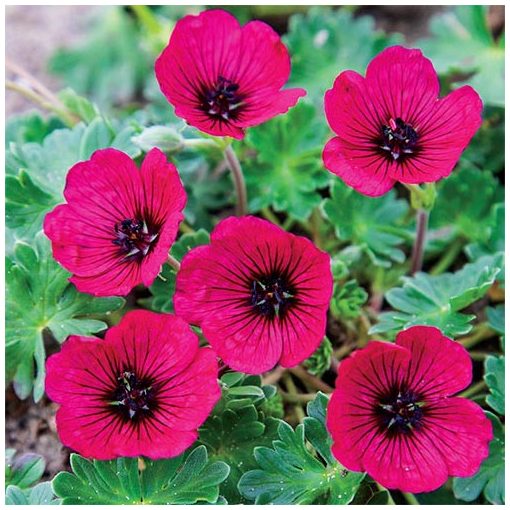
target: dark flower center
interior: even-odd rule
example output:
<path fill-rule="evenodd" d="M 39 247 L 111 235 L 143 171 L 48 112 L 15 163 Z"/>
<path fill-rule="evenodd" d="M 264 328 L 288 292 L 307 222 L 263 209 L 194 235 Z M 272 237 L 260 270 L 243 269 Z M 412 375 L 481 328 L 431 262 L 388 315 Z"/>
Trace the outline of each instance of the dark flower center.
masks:
<path fill-rule="evenodd" d="M 114 225 L 116 237 L 112 242 L 119 246 L 125 258 L 143 258 L 149 251 L 158 234 L 150 231 L 146 222 L 138 219 L 126 219 Z"/>
<path fill-rule="evenodd" d="M 419 396 L 410 390 L 401 390 L 396 390 L 386 397 L 381 399 L 375 411 L 378 416 L 382 427 L 391 434 L 396 433 L 409 433 L 414 429 L 420 426 L 424 415 L 423 406 Z"/>
<path fill-rule="evenodd" d="M 253 281 L 251 291 L 251 296 L 250 303 L 256 310 L 260 314 L 272 319 L 277 316 L 283 317 L 289 306 L 293 302 L 295 293 L 291 286 L 281 277 L 271 277 L 267 278 L 261 278 Z"/>
<path fill-rule="evenodd" d="M 220 76 L 217 81 L 216 85 L 212 89 L 205 91 L 203 101 L 203 108 L 210 116 L 222 118 L 224 120 L 228 120 L 235 117 L 237 115 L 239 107 L 243 105 L 243 101 L 241 95 L 238 93 L 239 85 L 221 76 Z"/>
<path fill-rule="evenodd" d="M 145 416 L 150 415 L 156 406 L 155 393 L 149 380 L 138 378 L 133 371 L 125 370 L 117 379 L 117 386 L 113 393 L 109 402 L 126 420 L 137 420 Z"/>
<path fill-rule="evenodd" d="M 406 123 L 400 118 L 395 119 L 391 118 L 388 124 L 382 127 L 382 141 L 380 146 L 382 150 L 386 152 L 395 160 L 415 152 L 418 139 L 419 138 L 417 133 L 412 126 Z"/>

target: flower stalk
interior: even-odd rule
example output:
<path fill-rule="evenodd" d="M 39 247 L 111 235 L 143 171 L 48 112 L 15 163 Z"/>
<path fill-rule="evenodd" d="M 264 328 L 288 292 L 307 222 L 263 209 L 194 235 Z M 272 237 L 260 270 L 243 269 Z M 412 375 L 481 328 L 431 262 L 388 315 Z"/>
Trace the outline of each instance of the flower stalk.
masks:
<path fill-rule="evenodd" d="M 247 214 L 248 207 L 247 204 L 247 192 L 244 177 L 240 163 L 231 145 L 229 144 L 224 151 L 225 158 L 230 168 L 232 175 L 237 198 L 236 213 L 239 216 L 243 216 Z"/>

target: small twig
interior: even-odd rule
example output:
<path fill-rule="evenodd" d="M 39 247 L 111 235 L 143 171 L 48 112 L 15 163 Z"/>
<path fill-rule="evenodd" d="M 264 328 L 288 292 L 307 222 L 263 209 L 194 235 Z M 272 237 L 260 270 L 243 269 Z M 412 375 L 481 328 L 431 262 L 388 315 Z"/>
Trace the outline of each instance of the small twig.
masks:
<path fill-rule="evenodd" d="M 169 253 L 167 261 L 170 266 L 177 272 L 179 271 L 181 266 L 180 262 L 171 255 Z"/>
<path fill-rule="evenodd" d="M 305 413 L 301 405 L 311 400 L 315 397 L 315 394 L 299 394 L 293 380 L 291 375 L 288 372 L 284 374 L 283 379 L 288 392 L 281 392 L 283 399 L 294 404 L 294 408 L 297 420 L 300 422 L 305 418 Z"/>
<path fill-rule="evenodd" d="M 443 255 L 440 260 L 436 263 L 429 273 L 432 275 L 437 275 L 442 273 L 447 270 L 456 259 L 459 254 L 464 246 L 464 242 L 458 237 L 449 247 L 447 251 Z"/>
<path fill-rule="evenodd" d="M 420 505 L 419 501 L 418 500 L 414 494 L 406 492 L 401 492 L 402 495 L 408 504 L 413 505 Z"/>
<path fill-rule="evenodd" d="M 316 393 L 308 393 L 298 394 L 300 393 L 295 394 L 283 391 L 279 393 L 281 393 L 283 400 L 289 403 L 294 404 L 305 404 L 312 400 L 316 397 Z M 302 412 L 302 416 L 301 421 L 305 416 L 305 415 L 300 405 L 299 406 Z"/>
<path fill-rule="evenodd" d="M 416 219 L 417 223 L 416 230 L 416 237 L 412 253 L 410 274 L 413 275 L 422 269 L 425 244 L 426 240 L 427 228 L 429 212 L 423 209 L 418 209 Z"/>
<path fill-rule="evenodd" d="M 291 368 L 290 372 L 315 389 L 322 391 L 326 393 L 331 393 L 334 389 L 317 377 L 309 373 L 305 368 L 301 366 L 296 366 L 298 367 Z"/>
<path fill-rule="evenodd" d="M 471 386 L 463 392 L 457 395 L 460 397 L 467 398 L 468 398 L 472 397 L 476 395 L 485 389 L 486 389 L 487 386 L 484 380 L 482 380 L 478 382 Z"/>
<path fill-rule="evenodd" d="M 276 384 L 282 377 L 286 372 L 287 370 L 286 368 L 279 366 L 262 378 L 262 383 L 263 385 L 267 385 Z"/>
<path fill-rule="evenodd" d="M 189 224 L 184 221 L 182 221 L 179 226 L 181 232 L 185 234 L 194 234 L 195 232 L 195 231 Z"/>
<path fill-rule="evenodd" d="M 463 338 L 458 340 L 459 343 L 463 345 L 467 350 L 474 346 L 481 342 L 490 338 L 495 335 L 494 331 L 489 327 L 487 323 L 479 323 L 474 329 L 472 334 Z"/>
<path fill-rule="evenodd" d="M 237 216 L 242 216 L 247 214 L 248 207 L 247 202 L 247 192 L 244 177 L 240 163 L 231 145 L 228 145 L 225 149 L 224 154 L 231 171 L 237 198 L 236 210 Z"/>

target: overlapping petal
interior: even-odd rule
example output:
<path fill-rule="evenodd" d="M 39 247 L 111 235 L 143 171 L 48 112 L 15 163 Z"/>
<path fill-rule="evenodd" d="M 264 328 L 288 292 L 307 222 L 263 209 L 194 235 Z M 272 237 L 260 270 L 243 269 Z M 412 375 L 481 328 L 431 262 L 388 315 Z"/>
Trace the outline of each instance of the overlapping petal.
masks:
<path fill-rule="evenodd" d="M 463 152 L 481 124 L 482 103 L 477 93 L 469 86 L 462 87 L 439 100 L 439 80 L 431 62 L 418 50 L 395 46 L 386 49 L 374 58 L 367 68 L 366 78 L 352 71 L 344 71 L 336 79 L 332 89 L 327 91 L 325 97 L 325 113 L 331 127 L 337 136 L 328 142 L 323 153 L 324 166 L 356 190 L 369 196 L 378 196 L 387 192 L 397 181 L 410 184 L 417 184 L 436 181 L 449 175 Z"/>
<path fill-rule="evenodd" d="M 178 21 L 167 46 L 157 60 L 155 66 L 156 76 L 163 94 L 175 108 L 175 113 L 200 130 L 215 136 L 229 136 L 240 139 L 244 137 L 244 129 L 261 123 L 288 110 L 306 93 L 303 89 L 280 90 L 288 80 L 290 73 L 290 57 L 278 34 L 264 22 L 252 21 L 242 27 L 231 13 L 221 10 L 209 10 L 196 15 L 188 15 Z M 219 100 L 223 108 L 208 108 L 208 97 L 221 89 L 218 85 L 224 81 L 236 88 L 231 99 L 225 103 L 224 98 Z"/>
<path fill-rule="evenodd" d="M 385 487 L 415 493 L 435 490 L 445 482 L 448 476 L 472 476 L 488 454 L 488 445 L 492 437 L 492 427 L 481 408 L 470 400 L 451 396 L 464 388 L 471 382 L 471 361 L 468 353 L 461 345 L 442 335 L 441 331 L 434 327 L 414 326 L 398 334 L 396 343 L 373 342 L 341 363 L 335 389 L 328 406 L 327 427 L 334 440 L 332 451 L 336 458 L 349 469 L 366 472 Z"/>
<path fill-rule="evenodd" d="M 264 220 L 249 216 L 238 218 L 232 217 L 220 222 L 211 235 L 211 244 L 193 249 L 184 257 L 177 278 L 174 302 L 176 313 L 191 323 L 199 325 L 212 346 L 223 360 L 234 369 L 250 373 L 261 373 L 273 367 L 278 361 L 284 366 L 293 366 L 304 360 L 317 348 L 325 333 L 327 311 L 332 290 L 332 280 L 329 256 L 319 250 L 307 239 L 293 235 Z M 276 285 L 272 294 L 268 288 L 267 304 L 262 298 L 253 299 L 257 293 L 264 294 L 263 286 Z"/>
<path fill-rule="evenodd" d="M 158 273 L 177 234 L 186 200 L 185 192 L 175 167 L 166 161 L 164 154 L 155 148 L 147 154 L 140 171 L 127 155 L 115 149 L 97 150 L 88 161 L 78 163 L 69 170 L 64 193 L 67 203 L 57 207 L 45 216 L 44 231 L 51 241 L 54 258 L 74 275 L 70 279 L 80 291 L 100 296 L 126 295 L 138 284 L 150 285 Z M 120 227 L 124 221 L 129 221 L 131 230 L 128 234 L 119 233 Z M 142 246 L 145 250 L 136 250 L 137 234 L 147 241 Z"/>
<path fill-rule="evenodd" d="M 108 331 L 104 340 L 95 338 L 71 337 L 65 342 L 61 352 L 50 357 L 47 362 L 46 390 L 49 397 L 60 405 L 57 415 L 57 431 L 63 444 L 85 456 L 98 459 L 109 459 L 121 456 L 147 456 L 151 458 L 164 458 L 179 455 L 196 440 L 198 427 L 204 422 L 221 394 L 217 381 L 217 364 L 214 352 L 207 348 L 199 349 L 197 337 L 185 322 L 173 315 L 165 315 L 139 310 L 127 313 L 120 324 Z M 123 404 L 114 401 L 115 392 L 126 372 L 134 375 L 138 381 L 145 381 L 153 395 L 141 416 L 135 414 L 131 419 L 119 410 Z"/>

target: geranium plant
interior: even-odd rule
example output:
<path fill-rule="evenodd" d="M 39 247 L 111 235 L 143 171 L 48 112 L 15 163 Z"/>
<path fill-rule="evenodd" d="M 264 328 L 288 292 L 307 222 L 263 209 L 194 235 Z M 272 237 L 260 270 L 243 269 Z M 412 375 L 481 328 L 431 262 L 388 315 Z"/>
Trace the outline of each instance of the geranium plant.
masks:
<path fill-rule="evenodd" d="M 503 161 L 504 105 L 499 89 L 503 86 L 504 27 L 487 25 L 488 7 L 463 5 L 434 15 L 429 38 L 407 44 L 404 35 L 374 29 L 374 20 L 343 8 L 242 6 L 224 8 L 131 6 L 99 9 L 103 15 L 80 48 L 59 50 L 49 63 L 67 87 L 53 93 L 22 67 L 8 62 L 7 88 L 34 101 L 41 111 L 8 118 L 6 134 L 6 349 L 7 402 L 6 503 L 13 504 L 411 504 L 504 503 L 504 244 Z M 25 443 L 20 429 L 32 418 L 46 421 L 49 438 Z M 43 444 L 61 452 L 60 463 L 51 463 Z M 459 27 L 456 41 L 444 37 L 444 26 Z M 490 73 L 493 88 L 482 83 Z"/>

